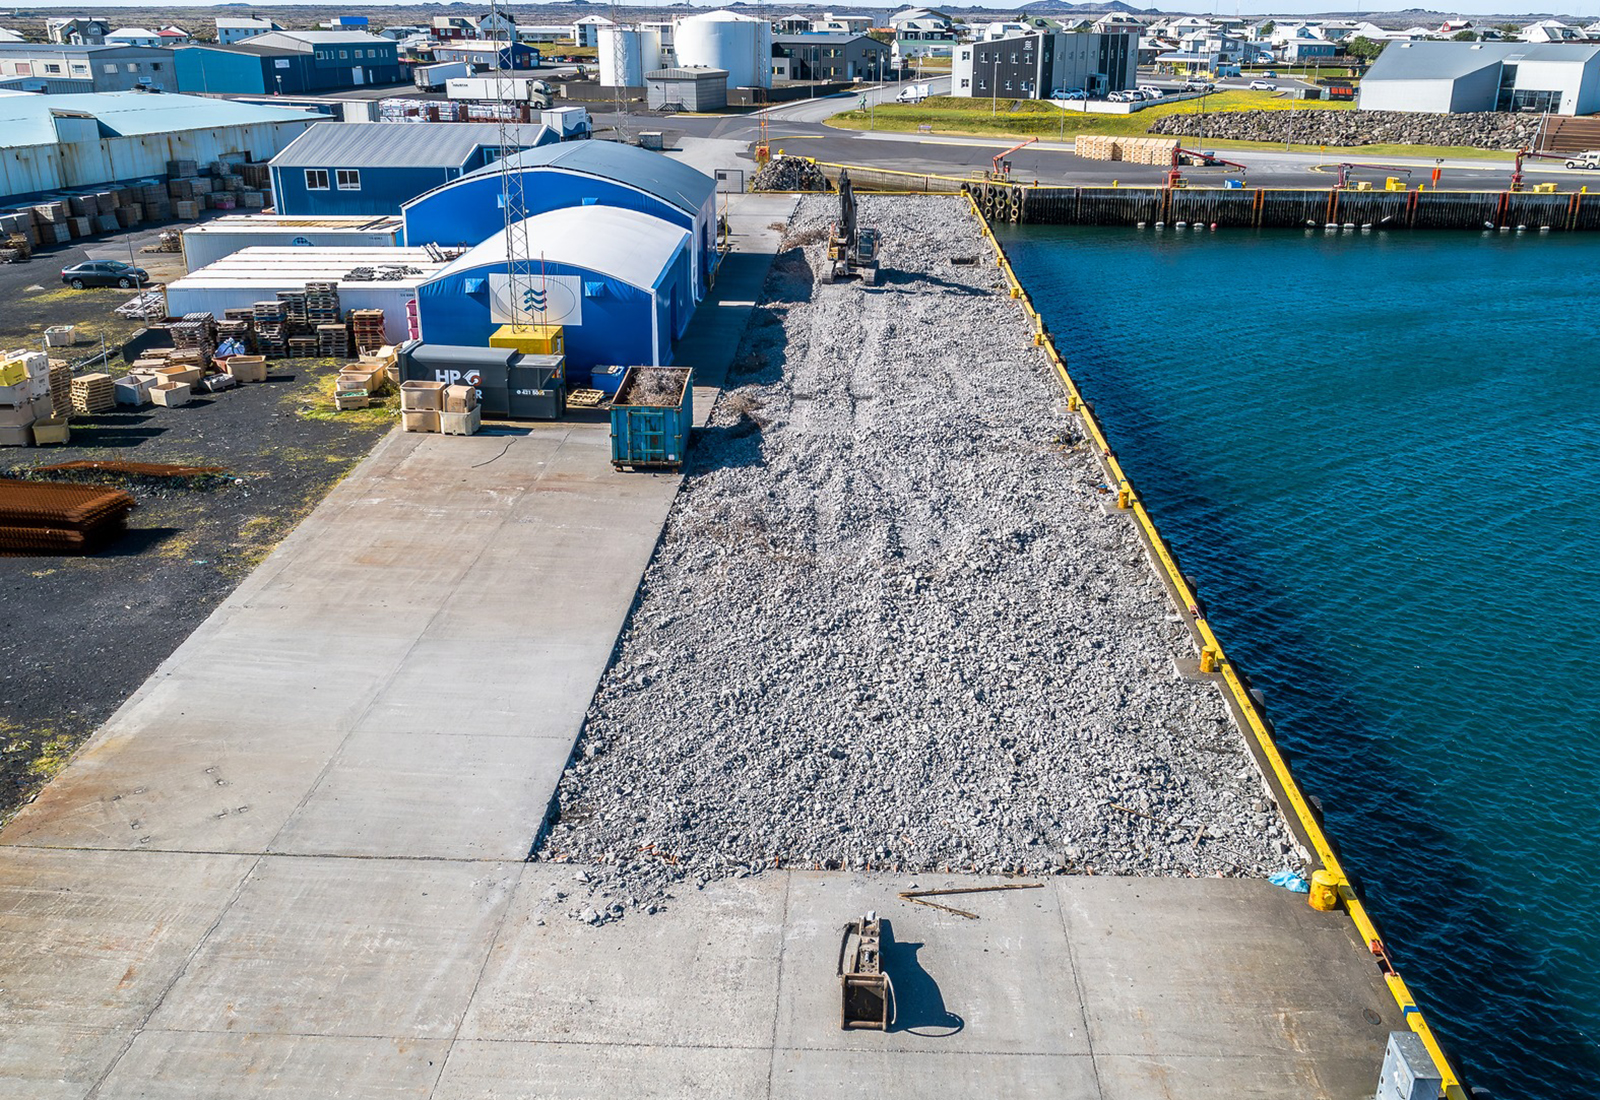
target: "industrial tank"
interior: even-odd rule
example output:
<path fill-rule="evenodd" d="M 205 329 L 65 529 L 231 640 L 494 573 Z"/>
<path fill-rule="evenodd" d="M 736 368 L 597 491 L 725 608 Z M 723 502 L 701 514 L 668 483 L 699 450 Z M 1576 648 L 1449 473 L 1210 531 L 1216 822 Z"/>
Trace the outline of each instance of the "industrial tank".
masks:
<path fill-rule="evenodd" d="M 703 67 L 724 69 L 729 72 L 728 87 L 771 87 L 772 49 L 771 25 L 766 21 L 724 10 L 686 17 L 678 22 L 674 40 L 678 66 L 689 68 Z"/>
<path fill-rule="evenodd" d="M 618 86 L 639 88 L 645 85 L 645 73 L 661 67 L 660 33 L 654 29 L 644 30 L 630 27 L 602 26 L 598 28 L 597 48 L 600 84 L 606 87 Z"/>

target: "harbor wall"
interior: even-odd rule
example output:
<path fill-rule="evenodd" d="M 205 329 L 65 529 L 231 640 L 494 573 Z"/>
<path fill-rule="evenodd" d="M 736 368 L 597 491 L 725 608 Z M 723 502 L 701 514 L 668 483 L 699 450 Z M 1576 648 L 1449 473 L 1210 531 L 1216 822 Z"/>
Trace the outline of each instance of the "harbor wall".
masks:
<path fill-rule="evenodd" d="M 1200 656 L 1195 674 L 1214 678 L 1245 734 L 1274 796 L 1317 867 L 1335 883 L 1342 909 L 1354 923 L 1410 1028 L 1421 1038 L 1442 1076 L 1446 1100 L 1465 1100 L 1467 1093 L 1411 992 L 1394 965 L 1382 936 L 1323 825 L 1320 809 L 1303 791 L 1276 739 L 1261 696 L 1251 688 L 1247 675 L 1227 654 L 1208 622 L 1209 612 L 1127 476 L 1091 405 L 1086 401 L 1039 313 L 1012 267 L 1001 243 L 993 234 L 977 188 L 968 191 L 967 199 L 1007 283 L 1011 297 L 1019 302 L 1030 325 L 1032 343 L 1043 350 L 1067 396 L 1068 410 L 1079 418 L 1106 471 L 1108 485 L 1115 490 L 1115 507 L 1129 513 L 1174 603 L 1187 622 Z M 1148 204 L 1161 201 L 1161 189 L 1143 189 L 1128 196 Z M 1095 193 L 1110 189 L 1051 189 Z"/>

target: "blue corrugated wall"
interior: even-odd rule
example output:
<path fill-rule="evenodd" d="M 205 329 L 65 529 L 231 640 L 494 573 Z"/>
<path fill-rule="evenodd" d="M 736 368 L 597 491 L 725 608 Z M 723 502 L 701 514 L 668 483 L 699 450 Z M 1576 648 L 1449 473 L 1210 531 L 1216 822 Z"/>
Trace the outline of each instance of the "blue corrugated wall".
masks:
<path fill-rule="evenodd" d="M 306 167 L 272 167 L 272 173 L 277 212 L 294 216 L 367 215 L 398 214 L 403 203 L 446 182 L 456 170 L 435 167 L 361 168 L 360 190 L 337 190 L 336 169 L 351 166 L 331 163 L 322 167 L 328 172 L 329 190 L 312 190 L 306 187 Z"/>

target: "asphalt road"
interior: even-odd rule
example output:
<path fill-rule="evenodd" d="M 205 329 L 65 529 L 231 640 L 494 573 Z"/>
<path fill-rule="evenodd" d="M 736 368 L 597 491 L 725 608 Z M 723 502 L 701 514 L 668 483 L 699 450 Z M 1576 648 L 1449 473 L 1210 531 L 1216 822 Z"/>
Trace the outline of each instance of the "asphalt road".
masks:
<path fill-rule="evenodd" d="M 994 155 L 1016 144 L 1008 139 L 844 130 L 824 125 L 827 118 L 856 106 L 864 96 L 869 104 L 892 102 L 901 85 L 888 85 L 823 98 L 803 100 L 766 109 L 772 148 L 833 163 L 857 164 L 911 172 L 967 176 L 991 167 Z M 1166 182 L 1166 167 L 1082 160 L 1074 154 L 1071 138 L 1073 118 L 1065 115 L 1059 140 L 1038 142 L 1009 155 L 1013 178 L 1049 184 L 1152 186 Z M 1337 182 L 1340 157 L 1263 147 L 1249 150 L 1215 150 L 1222 156 L 1246 166 L 1243 176 L 1248 186 L 1327 189 Z M 1508 162 L 1447 158 L 1441 166 L 1440 187 L 1447 190 L 1500 190 L 1509 186 L 1513 169 Z M 754 142 L 760 137 L 756 114 L 714 116 L 673 115 L 656 123 L 692 136 Z M 1382 166 L 1352 169 L 1349 176 L 1381 186 L 1388 175 L 1402 176 L 1411 187 L 1431 181 L 1434 158 L 1384 158 Z M 1563 192 L 1587 186 L 1600 192 L 1600 172 L 1566 170 L 1561 165 L 1532 162 L 1523 169 L 1529 183 L 1555 182 Z M 1237 169 L 1187 168 L 1184 175 L 1192 184 L 1220 186 L 1225 179 L 1241 177 Z M 930 79 L 936 93 L 948 89 L 949 77 Z M 607 125 L 606 117 L 592 108 L 599 126 Z"/>

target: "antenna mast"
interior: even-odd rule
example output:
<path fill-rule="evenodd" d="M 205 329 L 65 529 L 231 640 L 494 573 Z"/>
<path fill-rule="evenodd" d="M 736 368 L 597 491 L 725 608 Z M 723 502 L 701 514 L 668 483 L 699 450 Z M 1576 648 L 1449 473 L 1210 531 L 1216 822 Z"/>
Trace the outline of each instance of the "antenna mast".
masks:
<path fill-rule="evenodd" d="M 623 28 L 623 12 L 618 0 L 612 0 L 610 8 L 613 72 L 613 76 L 617 83 L 614 88 L 615 114 L 613 126 L 616 139 L 624 143 L 630 142 L 626 77 L 628 69 L 628 57 L 627 38 Z M 640 54 L 642 76 L 644 43 L 641 29 L 635 36 Z"/>
<path fill-rule="evenodd" d="M 507 47 L 503 65 L 497 56 L 495 91 L 499 149 L 500 199 L 505 230 L 506 266 L 511 324 L 516 328 L 526 327 L 525 314 L 533 303 L 533 281 L 527 236 L 521 224 L 528 216 L 522 174 L 513 164 L 514 154 L 521 141 L 521 114 L 531 99 L 519 100 L 515 95 L 515 83 L 506 66 L 514 64 L 514 46 L 517 38 L 514 17 L 505 15 L 501 0 L 490 0 L 490 21 L 496 35 L 505 30 Z M 541 298 L 539 312 L 542 323 L 543 311 Z"/>

